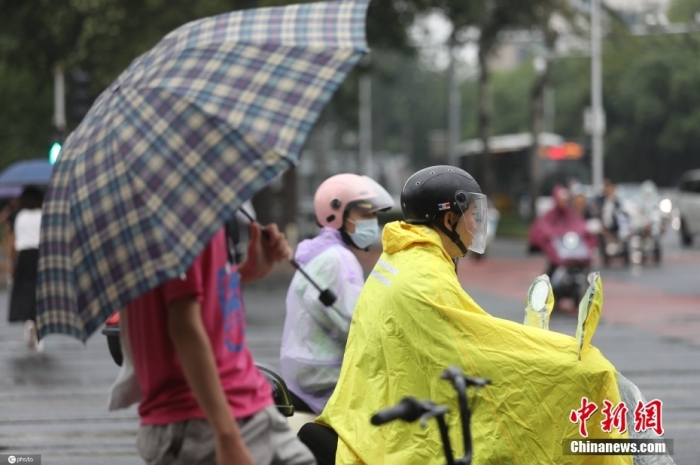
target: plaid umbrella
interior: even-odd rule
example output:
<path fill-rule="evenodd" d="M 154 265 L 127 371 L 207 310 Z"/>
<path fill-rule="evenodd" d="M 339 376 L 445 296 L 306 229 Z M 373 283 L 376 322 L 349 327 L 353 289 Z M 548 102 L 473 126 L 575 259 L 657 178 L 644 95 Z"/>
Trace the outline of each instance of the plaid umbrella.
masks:
<path fill-rule="evenodd" d="M 111 314 L 150 289 L 185 272 L 210 239 L 239 206 L 297 161 L 303 144 L 326 103 L 367 49 L 364 34 L 367 0 L 307 4 L 236 12 L 189 23 L 170 33 L 150 51 L 135 60 L 97 100 L 80 126 L 68 138 L 55 166 L 43 209 L 38 284 L 38 334 L 63 333 L 85 341 Z"/>

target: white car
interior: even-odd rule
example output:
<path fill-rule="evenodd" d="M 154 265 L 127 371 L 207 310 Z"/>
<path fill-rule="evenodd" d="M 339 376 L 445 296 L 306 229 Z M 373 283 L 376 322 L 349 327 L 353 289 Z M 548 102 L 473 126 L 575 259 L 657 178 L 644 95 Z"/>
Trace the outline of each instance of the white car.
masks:
<path fill-rule="evenodd" d="M 682 244 L 686 246 L 692 245 L 694 235 L 700 234 L 700 169 L 695 169 L 687 172 L 682 175 L 676 199 L 677 204 L 673 206 L 678 208 L 678 212 L 680 219 L 680 232 Z"/>

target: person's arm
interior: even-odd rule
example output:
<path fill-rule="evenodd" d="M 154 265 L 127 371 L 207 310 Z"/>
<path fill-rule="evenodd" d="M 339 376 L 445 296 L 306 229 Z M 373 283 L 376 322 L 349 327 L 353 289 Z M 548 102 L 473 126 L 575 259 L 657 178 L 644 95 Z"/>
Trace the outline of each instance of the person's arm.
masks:
<path fill-rule="evenodd" d="M 10 256 L 13 267 L 16 265 L 19 253 L 16 248 L 17 234 L 18 229 L 21 230 L 23 226 L 22 223 L 25 215 L 20 212 L 14 217 L 13 225 L 10 236 Z"/>
<path fill-rule="evenodd" d="M 175 300 L 168 304 L 167 330 L 170 338 L 180 359 L 185 377 L 198 403 L 215 434 L 217 462 L 222 465 L 234 464 L 255 465 L 253 460 L 241 437 L 237 423 L 232 414 L 221 383 L 212 349 L 201 318 L 201 305 L 194 297 L 183 297 Z"/>
<path fill-rule="evenodd" d="M 291 259 L 293 256 L 292 251 L 284 234 L 279 231 L 276 224 L 271 224 L 262 229 L 258 223 L 254 222 L 250 224 L 250 235 L 246 257 L 246 261 L 240 265 L 239 270 L 241 277 L 241 283 L 244 284 L 263 278 L 269 274 L 275 264 L 284 259 Z M 263 232 L 265 232 L 267 237 L 264 237 Z"/>
<path fill-rule="evenodd" d="M 12 267 L 16 264 L 18 253 L 15 247 L 15 243 L 16 239 L 13 231 L 10 231 L 8 241 L 8 256 L 10 259 Z"/>

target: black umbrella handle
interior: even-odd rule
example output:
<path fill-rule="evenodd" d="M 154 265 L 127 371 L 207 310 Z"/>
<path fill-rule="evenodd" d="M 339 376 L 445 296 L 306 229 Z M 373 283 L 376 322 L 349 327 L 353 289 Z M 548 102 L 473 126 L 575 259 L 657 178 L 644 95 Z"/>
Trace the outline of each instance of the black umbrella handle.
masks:
<path fill-rule="evenodd" d="M 324 306 L 329 307 L 333 305 L 337 299 L 337 296 L 329 289 L 323 290 L 302 268 L 295 259 L 291 258 L 289 261 L 296 269 L 300 271 L 305 278 L 320 292 L 319 299 Z M 248 218 L 251 223 L 257 222 L 244 208 L 240 208 L 239 211 Z M 265 238 L 269 238 L 269 232 L 263 229 L 262 233 Z"/>

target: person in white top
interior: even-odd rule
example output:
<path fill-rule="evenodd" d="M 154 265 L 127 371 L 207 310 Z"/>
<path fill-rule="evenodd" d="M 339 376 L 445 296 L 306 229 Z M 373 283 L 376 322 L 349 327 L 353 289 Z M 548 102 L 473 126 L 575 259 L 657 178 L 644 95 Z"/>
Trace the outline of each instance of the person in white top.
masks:
<path fill-rule="evenodd" d="M 11 295 L 9 317 L 9 322 L 23 321 L 25 325 L 25 337 L 30 348 L 37 351 L 42 351 L 42 345 L 38 343 L 35 324 L 36 318 L 36 294 L 41 218 L 41 210 L 44 195 L 41 189 L 34 187 L 26 187 L 20 197 L 20 209 L 14 221 L 14 256 L 15 260 L 12 291 Z"/>

